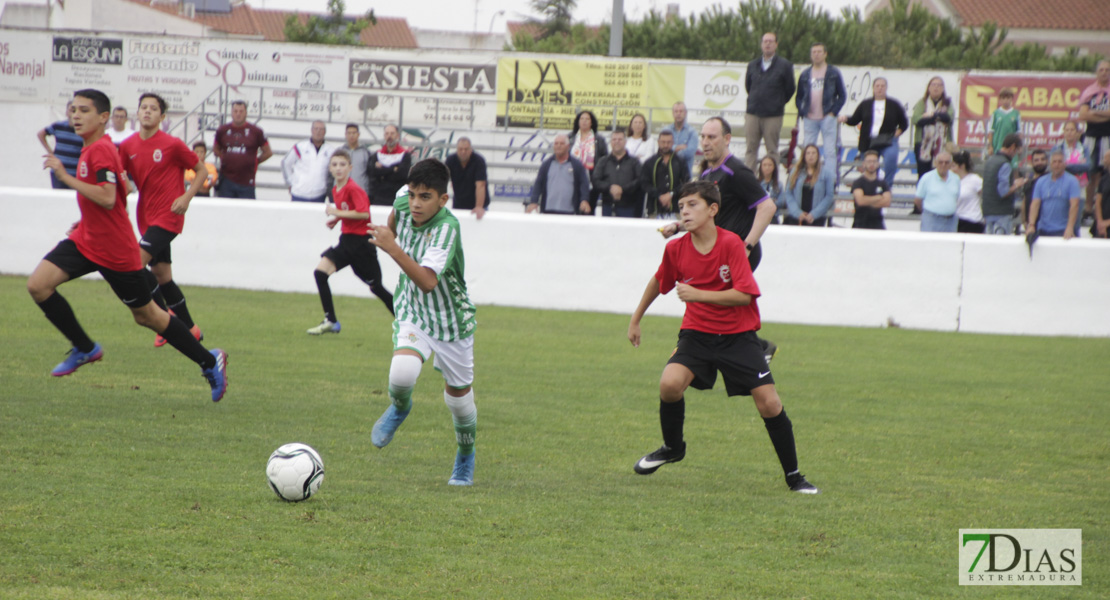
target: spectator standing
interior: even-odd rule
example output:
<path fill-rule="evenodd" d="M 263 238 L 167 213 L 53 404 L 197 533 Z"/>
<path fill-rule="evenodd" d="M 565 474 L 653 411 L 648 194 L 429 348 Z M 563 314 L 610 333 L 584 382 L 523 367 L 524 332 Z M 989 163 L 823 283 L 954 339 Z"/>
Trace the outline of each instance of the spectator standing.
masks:
<path fill-rule="evenodd" d="M 1063 131 L 1063 139 L 1051 150 L 1055 152 L 1060 151 L 1065 157 L 1066 170 L 1077 177 L 1081 188 L 1085 189 L 1089 182 L 1088 173 L 1093 169 L 1089 150 L 1080 140 L 1080 135 L 1078 129 L 1078 123 L 1074 121 L 1069 121 L 1064 124 Z"/>
<path fill-rule="evenodd" d="M 593 209 L 589 201 L 591 190 L 590 175 L 582 163 L 569 153 L 570 145 L 568 138 L 565 134 L 557 134 L 552 142 L 553 154 L 541 164 L 535 181 L 533 185 L 530 199 L 526 206 L 526 212 L 530 213 L 538 210 L 542 213 L 571 215 L 575 214 L 592 215 Z"/>
<path fill-rule="evenodd" d="M 110 122 L 110 126 L 106 128 L 106 133 L 114 144 L 119 147 L 121 143 L 136 132 L 130 125 L 128 117 L 128 113 L 127 109 L 121 106 L 117 106 L 113 111 Z"/>
<path fill-rule="evenodd" d="M 913 144 L 919 182 L 926 173 L 932 170 L 934 157 L 952 140 L 951 126 L 952 120 L 950 112 L 951 100 L 946 94 L 944 80 L 937 75 L 929 81 L 925 94 L 921 100 L 915 104 L 911 117 L 914 127 Z"/>
<path fill-rule="evenodd" d="M 263 130 L 255 124 L 247 123 L 247 103 L 238 99 L 232 102 L 232 122 L 219 126 L 214 137 L 213 151 L 220 160 L 220 173 L 217 185 L 217 197 L 256 199 L 255 180 L 258 166 L 272 156 L 272 151 Z"/>
<path fill-rule="evenodd" d="M 1006 136 L 1015 133 L 1020 133 L 1021 128 L 1020 121 L 1020 112 L 1014 108 L 1014 90 L 1010 88 L 1004 88 L 1000 91 L 998 100 L 999 105 L 992 114 L 992 118 L 987 125 L 987 141 L 985 150 L 994 153 L 998 153 Z"/>
<path fill-rule="evenodd" d="M 816 146 L 818 135 L 822 138 L 825 163 L 831 165 L 836 165 L 838 160 L 838 116 L 847 99 L 846 87 L 839 69 L 827 63 L 827 52 L 824 43 L 816 43 L 811 48 L 811 66 L 806 68 L 800 75 L 797 88 L 796 105 L 803 122 L 803 144 L 807 146 L 812 144 Z"/>
<path fill-rule="evenodd" d="M 771 220 L 771 224 L 779 224 L 780 220 L 779 213 L 784 213 L 786 208 L 785 197 L 782 186 L 779 180 L 778 165 L 773 156 L 766 156 L 759 162 L 759 178 L 760 184 L 763 189 L 776 205 L 776 213 Z"/>
<path fill-rule="evenodd" d="M 934 157 L 935 168 L 925 175 L 918 183 L 914 201 L 916 209 L 922 214 L 921 223 L 921 232 L 957 232 L 957 222 L 956 211 L 960 190 L 960 182 L 958 177 L 950 172 L 952 161 L 951 153 L 943 151 Z"/>
<path fill-rule="evenodd" d="M 337 148 L 326 142 L 326 124 L 320 120 L 312 122 L 310 138 L 295 144 L 282 160 L 282 174 L 294 202 L 324 203 L 328 195 L 329 165 L 331 156 Z"/>
<path fill-rule="evenodd" d="M 816 144 L 808 144 L 803 150 L 802 159 L 796 163 L 785 188 L 787 212 L 783 222 L 788 225 L 801 225 L 823 227 L 828 225 L 828 213 L 834 206 L 835 175 L 831 167 L 823 162 Z"/>
<path fill-rule="evenodd" d="M 1038 180 L 1048 173 L 1048 153 L 1042 149 L 1035 149 L 1030 154 L 1030 159 L 1032 175 L 1026 179 L 1021 191 L 1021 196 L 1020 221 L 1027 231 L 1029 227 L 1028 216 L 1033 194 L 1033 190 Z"/>
<path fill-rule="evenodd" d="M 873 82 L 873 97 L 863 100 L 850 117 L 841 116 L 838 120 L 851 126 L 861 125 L 858 148 L 861 154 L 869 150 L 875 150 L 881 154 L 883 161 L 884 180 L 888 189 L 892 188 L 895 176 L 898 169 L 899 143 L 899 136 L 908 129 L 908 119 L 900 101 L 887 97 L 887 79 L 878 76 Z"/>
<path fill-rule="evenodd" d="M 409 171 L 411 167 L 411 157 L 409 151 L 400 144 L 400 129 L 395 125 L 391 124 L 386 126 L 383 133 L 385 144 L 374 154 L 370 169 L 370 188 L 369 192 L 372 205 L 392 206 L 397 193 L 407 181 Z"/>
<path fill-rule="evenodd" d="M 644 211 L 644 196 L 640 188 L 641 168 L 639 160 L 627 152 L 625 131 L 619 129 L 612 132 L 610 140 L 612 152 L 601 159 L 591 175 L 594 189 L 599 190 L 602 201 L 602 215 L 632 218 L 642 218 Z"/>
<path fill-rule="evenodd" d="M 590 111 L 586 110 L 577 114 L 569 139 L 571 145 L 570 154 L 580 161 L 591 176 L 599 160 L 609 152 L 605 139 L 597 131 L 598 124 L 596 116 Z M 600 190 L 592 189 L 589 200 L 591 212 L 595 209 Z"/>
<path fill-rule="evenodd" d="M 452 208 L 456 210 L 469 210 L 480 220 L 484 215 L 490 204 L 486 161 L 482 155 L 473 151 L 471 140 L 466 137 L 460 137 L 457 141 L 455 153 L 447 157 L 445 163 L 449 170 L 453 192 L 453 201 Z"/>
<path fill-rule="evenodd" d="M 1016 194 L 1026 183 L 1026 177 L 1015 178 L 1015 172 L 1012 167 L 1012 160 L 1022 146 L 1021 136 L 1015 133 L 1004 138 L 1000 150 L 987 159 L 983 169 L 982 196 L 982 212 L 984 217 L 985 233 L 993 235 L 1009 235 L 1013 233 L 1013 219 Z"/>
<path fill-rule="evenodd" d="M 674 153 L 689 167 L 691 177 L 698 149 L 699 137 L 698 131 L 687 122 L 687 108 L 683 102 L 676 102 L 672 107 L 672 115 L 674 122 L 671 128 L 674 135 Z"/>
<path fill-rule="evenodd" d="M 652 138 L 649 133 L 646 118 L 640 113 L 636 113 L 631 119 L 626 130 L 626 148 L 627 152 L 643 164 L 657 151 L 657 143 Z"/>
<path fill-rule="evenodd" d="M 71 105 L 72 101 L 66 103 L 66 119 L 59 120 L 39 131 L 37 137 L 49 156 L 55 156 L 60 160 L 66 173 L 72 177 L 76 177 L 77 167 L 84 142 L 81 136 L 76 133 L 71 123 L 72 117 Z M 51 184 L 53 189 L 70 189 L 66 184 L 56 177 L 54 170 L 50 170 Z M 54 137 L 54 148 L 51 148 L 46 139 L 49 135 Z"/>
<path fill-rule="evenodd" d="M 864 154 L 859 177 L 853 182 L 851 189 L 855 206 L 853 223 L 852 227 L 858 229 L 886 229 L 882 209 L 890 206 L 892 198 L 892 192 L 886 181 L 878 177 L 879 161 L 879 152 L 874 150 L 868 150 Z"/>
<path fill-rule="evenodd" d="M 1084 137 L 1084 142 L 1090 156 L 1091 170 L 1087 188 L 1087 205 L 1093 204 L 1095 190 L 1099 188 L 1100 174 L 1099 166 L 1103 163 L 1104 156 L 1110 152 L 1110 61 L 1104 60 L 1097 64 L 1095 81 L 1082 92 L 1079 99 L 1079 120 L 1085 121 L 1087 125 Z"/>
<path fill-rule="evenodd" d="M 345 144 L 342 148 L 348 156 L 351 168 L 349 178 L 353 181 L 368 195 L 370 194 L 370 167 L 373 156 L 368 147 L 360 143 L 360 126 L 356 123 L 348 123 L 345 127 Z M 330 163 L 329 161 L 327 185 L 330 193 L 335 185 L 334 177 L 331 173 Z M 328 195 L 333 196 L 333 192 Z"/>
<path fill-rule="evenodd" d="M 796 90 L 793 66 L 791 62 L 776 54 L 778 44 L 776 32 L 768 32 L 762 35 L 761 44 L 762 55 L 749 63 L 746 70 L 745 83 L 747 94 L 747 106 L 745 120 L 746 146 L 745 163 L 750 166 L 755 165 L 761 139 L 765 145 L 766 155 L 772 157 L 777 165 L 781 160 L 778 149 L 780 143 L 785 107 Z"/>
<path fill-rule="evenodd" d="M 207 144 L 202 141 L 198 141 L 193 144 L 192 149 L 199 161 L 203 161 L 206 169 L 205 181 L 198 195 L 205 196 L 209 196 L 218 179 L 218 170 L 213 162 L 206 162 L 207 152 Z M 196 176 L 196 171 L 192 169 L 187 169 L 184 174 L 186 184 L 191 184 L 194 180 Z"/>
<path fill-rule="evenodd" d="M 1079 211 L 1079 198 L 1080 194 L 1078 180 L 1072 175 L 1066 172 L 1065 156 L 1059 152 L 1050 153 L 1049 166 L 1050 175 L 1039 179 L 1035 185 L 1029 211 L 1029 221 L 1028 234 L 1038 232 L 1042 236 L 1061 236 L 1066 240 L 1078 235 Z"/>
<path fill-rule="evenodd" d="M 668 128 L 658 134 L 658 152 L 644 162 L 641 169 L 641 188 L 646 191 L 646 212 L 649 217 L 661 219 L 673 219 L 676 211 L 676 194 L 683 184 L 689 181 L 689 168 L 674 150 L 674 135 Z"/>
<path fill-rule="evenodd" d="M 972 171 L 973 166 L 969 152 L 963 151 L 954 153 L 952 170 L 960 179 L 960 190 L 957 205 L 957 231 L 963 233 L 984 233 L 985 228 L 982 201 L 983 179 Z"/>
<path fill-rule="evenodd" d="M 1093 233 L 1094 237 L 1105 239 L 1108 237 L 1108 227 L 1110 227 L 1110 177 L 1106 176 L 1110 169 L 1110 152 L 1103 154 L 1103 158 L 1101 169 L 1103 176 L 1100 181 L 1100 185 L 1095 198 L 1095 228 Z"/>

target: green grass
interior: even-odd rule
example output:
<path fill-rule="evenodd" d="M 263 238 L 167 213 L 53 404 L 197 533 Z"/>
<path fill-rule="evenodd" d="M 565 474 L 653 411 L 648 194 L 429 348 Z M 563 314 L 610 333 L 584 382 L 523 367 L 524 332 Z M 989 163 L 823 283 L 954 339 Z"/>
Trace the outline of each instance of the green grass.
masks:
<path fill-rule="evenodd" d="M 61 288 L 92 337 L 105 346 L 105 359 L 63 379 L 48 376 L 68 345 L 26 295 L 24 278 L 0 277 L 0 598 L 148 599 L 153 598 L 812 598 L 1106 598 L 1107 580 L 1110 444 L 1106 340 L 991 336 L 904 331 L 770 325 L 763 332 L 781 346 L 774 367 L 779 392 L 794 424 L 803 471 L 824 493 L 810 498 L 789 493 L 761 420 L 748 398 L 727 399 L 722 389 L 688 394 L 686 460 L 645 478 L 632 473 L 634 461 L 659 445 L 656 383 L 677 334 L 678 319 L 647 318 L 639 350 L 625 340 L 628 316 L 480 307 L 476 352 L 479 429 L 476 486 L 465 490 L 447 487 L 454 451 L 450 417 L 442 399 L 442 381 L 428 364 L 414 394 L 414 411 L 389 447 L 380 451 L 369 444 L 370 427 L 384 408 L 391 347 L 389 315 L 375 298 L 336 298 L 344 333 L 314 339 L 304 334 L 321 313 L 316 296 L 187 287 L 189 303 L 211 346 L 228 350 L 230 387 L 225 400 L 214 406 L 197 367 L 170 348 L 153 349 L 153 334 L 135 325 L 103 281 L 73 282 Z M 959 528 L 1082 528 L 1085 580 L 1082 588 L 970 588 L 957 586 L 957 533 Z M 281 503 L 264 483 L 264 462 L 273 448 L 290 441 L 308 442 L 322 454 L 328 471 L 319 495 L 302 504 Z"/>

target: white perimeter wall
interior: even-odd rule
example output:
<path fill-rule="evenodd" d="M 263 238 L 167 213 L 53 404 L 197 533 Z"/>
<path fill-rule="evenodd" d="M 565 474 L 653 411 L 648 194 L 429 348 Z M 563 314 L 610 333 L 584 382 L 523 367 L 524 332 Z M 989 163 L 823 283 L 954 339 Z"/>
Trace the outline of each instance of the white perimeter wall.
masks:
<path fill-rule="evenodd" d="M 765 257 L 756 274 L 764 296 L 758 301 L 765 321 L 813 324 L 881 327 L 892 321 L 905 328 L 1011 334 L 1110 336 L 1110 243 L 1087 239 L 1038 241 L 1032 261 L 1021 238 L 909 232 L 881 232 L 772 226 L 764 237 Z M 653 221 L 490 213 L 481 221 L 461 214 L 469 289 L 476 303 L 536 308 L 631 313 L 662 256 L 664 244 Z M 188 285 L 315 293 L 313 274 L 320 252 L 335 242 L 339 232 L 326 229 L 321 205 L 197 198 L 189 211 L 185 232 L 173 245 L 175 281 Z M 80 215 L 72 192 L 0 187 L 0 273 L 27 275 Z M 334 292 L 373 299 L 366 287 L 346 271 L 331 279 Z M 683 307 L 672 294 L 657 300 L 649 314 L 681 315 Z M 392 288 L 399 274 L 394 262 L 381 255 L 385 284 Z M 384 224 L 388 212 L 375 206 L 372 220 Z"/>

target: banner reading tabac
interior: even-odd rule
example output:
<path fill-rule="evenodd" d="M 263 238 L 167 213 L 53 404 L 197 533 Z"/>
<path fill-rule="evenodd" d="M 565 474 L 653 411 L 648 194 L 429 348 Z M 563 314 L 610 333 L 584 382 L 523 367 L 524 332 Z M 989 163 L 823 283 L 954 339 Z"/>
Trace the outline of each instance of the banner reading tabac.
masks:
<path fill-rule="evenodd" d="M 1014 93 L 1014 108 L 1020 112 L 1021 130 L 1025 147 L 1049 147 L 1061 141 L 1064 122 L 1078 118 L 1078 100 L 1081 93 L 1094 79 L 1087 77 L 1042 75 L 1038 76 L 1007 76 L 968 74 L 961 80 L 958 137 L 958 145 L 973 147 L 985 145 L 988 125 L 998 104 L 998 95 L 1003 88 L 1010 88 Z"/>
<path fill-rule="evenodd" d="M 651 109 L 670 109 L 671 104 L 680 99 L 682 81 L 667 85 L 661 78 L 649 77 L 649 63 L 601 59 L 583 60 L 503 58 L 498 62 L 497 91 L 497 126 L 556 129 L 572 129 L 574 114 L 585 109 L 593 110 L 600 121 L 599 128 L 610 129 L 614 118 L 622 126 L 628 122 L 633 114 Z"/>

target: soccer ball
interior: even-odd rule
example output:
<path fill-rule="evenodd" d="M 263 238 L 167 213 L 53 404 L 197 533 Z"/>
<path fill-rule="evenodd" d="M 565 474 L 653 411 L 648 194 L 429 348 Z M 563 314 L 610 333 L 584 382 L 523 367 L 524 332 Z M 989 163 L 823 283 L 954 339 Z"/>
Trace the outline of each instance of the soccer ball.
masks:
<path fill-rule="evenodd" d="M 291 502 L 306 500 L 317 492 L 324 478 L 324 466 L 320 455 L 311 447 L 302 443 L 290 443 L 281 446 L 271 454 L 266 467 L 267 478 L 272 489 L 281 499 Z"/>

